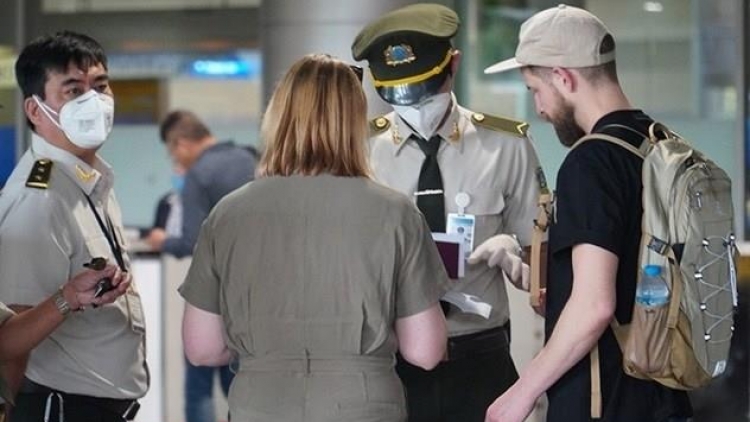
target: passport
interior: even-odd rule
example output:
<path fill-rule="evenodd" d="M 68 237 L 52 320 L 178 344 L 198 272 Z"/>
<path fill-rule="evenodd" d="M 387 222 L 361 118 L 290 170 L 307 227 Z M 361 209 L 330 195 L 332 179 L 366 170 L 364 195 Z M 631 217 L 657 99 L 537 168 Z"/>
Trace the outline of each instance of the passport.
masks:
<path fill-rule="evenodd" d="M 432 235 L 448 275 L 452 279 L 459 279 L 463 277 L 465 272 L 464 245 L 463 236 L 456 234 L 436 233 L 432 233 Z"/>

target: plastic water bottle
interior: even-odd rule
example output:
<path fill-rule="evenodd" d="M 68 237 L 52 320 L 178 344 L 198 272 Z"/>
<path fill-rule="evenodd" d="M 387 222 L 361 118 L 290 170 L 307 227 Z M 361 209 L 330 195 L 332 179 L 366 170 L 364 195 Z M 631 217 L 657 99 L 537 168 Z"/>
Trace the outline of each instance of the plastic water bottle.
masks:
<path fill-rule="evenodd" d="M 638 283 L 636 291 L 636 303 L 642 306 L 651 308 L 663 306 L 669 302 L 670 292 L 666 281 L 662 275 L 662 267 L 659 265 L 646 265 L 643 269 L 643 276 L 640 283 Z"/>

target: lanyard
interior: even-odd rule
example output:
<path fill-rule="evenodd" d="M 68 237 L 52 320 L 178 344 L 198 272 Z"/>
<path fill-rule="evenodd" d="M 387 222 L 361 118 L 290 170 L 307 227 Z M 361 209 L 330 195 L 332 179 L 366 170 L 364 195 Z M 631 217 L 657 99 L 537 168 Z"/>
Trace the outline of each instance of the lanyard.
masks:
<path fill-rule="evenodd" d="M 93 202 L 89 196 L 83 192 L 95 217 L 102 231 L 105 236 L 121 270 L 123 271 L 127 271 L 123 256 L 123 250 L 117 239 L 112 221 L 109 216 L 105 213 L 106 221 L 106 226 L 103 220 L 97 211 Z"/>

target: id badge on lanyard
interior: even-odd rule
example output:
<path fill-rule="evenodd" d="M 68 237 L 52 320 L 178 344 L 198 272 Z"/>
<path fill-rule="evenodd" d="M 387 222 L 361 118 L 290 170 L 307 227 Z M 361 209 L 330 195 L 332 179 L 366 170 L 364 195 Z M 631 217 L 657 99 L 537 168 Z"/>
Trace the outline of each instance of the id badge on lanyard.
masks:
<path fill-rule="evenodd" d="M 447 217 L 446 228 L 446 233 L 451 234 L 456 234 L 462 237 L 463 241 L 464 259 L 468 259 L 473 250 L 473 242 L 475 231 L 475 225 L 476 219 L 474 215 L 465 213 L 465 208 L 470 204 L 470 196 L 464 192 L 459 192 L 455 198 L 455 202 L 458 208 L 458 213 L 449 213 Z"/>

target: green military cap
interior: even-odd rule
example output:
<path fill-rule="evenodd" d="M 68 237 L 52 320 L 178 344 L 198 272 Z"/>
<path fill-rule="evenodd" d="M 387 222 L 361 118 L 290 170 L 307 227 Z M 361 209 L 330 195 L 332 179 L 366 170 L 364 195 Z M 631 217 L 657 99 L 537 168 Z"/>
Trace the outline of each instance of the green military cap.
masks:
<path fill-rule="evenodd" d="M 459 18 L 454 11 L 442 5 L 424 3 L 407 6 L 388 13 L 367 25 L 357 36 L 352 45 L 352 53 L 355 60 L 368 60 L 375 88 L 384 100 L 392 104 L 403 105 L 414 104 L 436 93 L 442 86 L 449 72 L 452 55 L 452 45 L 450 39 L 458 32 Z"/>

